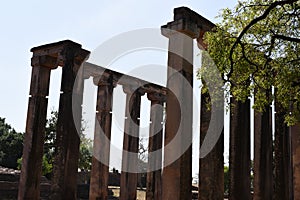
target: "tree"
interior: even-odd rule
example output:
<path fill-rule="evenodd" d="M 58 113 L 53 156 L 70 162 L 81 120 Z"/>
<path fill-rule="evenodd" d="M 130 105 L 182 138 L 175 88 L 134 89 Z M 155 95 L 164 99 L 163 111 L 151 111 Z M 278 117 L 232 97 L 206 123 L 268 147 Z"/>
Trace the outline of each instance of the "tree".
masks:
<path fill-rule="evenodd" d="M 276 89 L 276 98 L 288 112 L 286 115 L 286 122 L 291 125 L 300 119 L 300 83 L 299 79 L 300 73 L 300 59 L 299 55 L 300 39 L 299 19 L 300 13 L 300 0 L 248 0 L 246 1 L 240 1 L 236 7 L 232 10 L 228 9 L 224 9 L 221 15 L 222 21 L 217 26 L 213 32 L 210 32 L 205 35 L 205 41 L 208 45 L 208 51 L 210 55 L 223 75 L 223 80 L 231 86 L 230 93 L 239 100 L 245 101 L 249 94 L 255 92 L 256 99 L 254 108 L 260 111 L 264 110 L 265 106 L 269 105 L 274 98 L 271 94 L 265 94 L 273 85 Z M 249 77 L 251 81 L 251 86 L 249 86 Z"/>
<path fill-rule="evenodd" d="M 147 164 L 148 158 L 148 147 L 143 137 L 139 138 L 138 159 L 138 163 L 137 164 L 140 171 L 142 171 L 142 173 L 139 173 L 138 176 L 138 185 L 140 188 L 141 189 L 146 186 L 146 181 L 148 162 Z"/>
<path fill-rule="evenodd" d="M 17 160 L 22 156 L 23 144 L 23 134 L 21 133 L 16 132 L 10 125 L 5 122 L 5 118 L 0 118 L 0 164 L 1 166 L 10 168 L 17 169 L 18 163 L 17 165 Z"/>
<path fill-rule="evenodd" d="M 44 153 L 42 163 L 42 174 L 51 180 L 55 151 L 56 128 L 58 117 L 58 112 L 53 110 L 51 112 L 50 118 L 47 119 L 45 130 Z M 83 127 L 81 131 L 80 138 L 81 139 L 80 150 L 79 161 L 78 168 L 83 171 L 87 171 L 91 169 L 92 149 L 92 140 L 88 138 L 86 138 L 82 131 L 84 131 L 86 127 L 84 120 L 83 123 Z M 22 158 L 20 158 L 16 161 L 16 165 L 19 170 L 21 167 L 21 162 Z M 20 152 L 21 156 L 20 157 L 22 156 L 22 148 Z M 1 155 L 1 149 L 0 151 L 0 157 Z M 22 138 L 21 142 L 22 140 L 23 142 L 23 136 Z"/>
<path fill-rule="evenodd" d="M 45 132 L 44 155 L 43 160 L 43 175 L 50 177 L 52 173 L 52 167 L 54 159 L 55 145 L 56 132 L 56 128 L 58 117 L 58 112 L 56 111 L 51 111 L 51 115 L 49 119 L 47 119 L 46 127 Z M 86 128 L 85 122 L 83 120 L 83 124 L 82 129 L 80 135 L 81 142 L 80 147 L 80 151 L 78 168 L 82 170 L 83 171 L 87 171 L 91 169 L 92 149 L 92 140 L 85 137 L 86 136 L 82 133 Z"/>
<path fill-rule="evenodd" d="M 58 112 L 53 110 L 51 112 L 50 118 L 47 119 L 45 130 L 44 152 L 43 159 L 43 163 L 42 167 L 43 175 L 48 176 L 46 177 L 50 178 L 52 174 L 52 169 L 54 158 L 55 145 L 56 131 L 56 127 L 58 116 Z"/>
<path fill-rule="evenodd" d="M 268 122 L 269 106 L 274 99 L 276 102 L 276 108 L 280 107 L 280 113 L 276 113 L 277 119 L 280 115 L 284 115 L 284 122 L 289 125 L 293 125 L 300 122 L 300 59 L 299 55 L 300 39 L 299 19 L 300 13 L 300 0 L 248 0 L 246 1 L 240 1 L 234 9 L 224 9 L 220 16 L 222 20 L 212 32 L 206 33 L 205 37 L 205 41 L 208 47 L 208 52 L 210 56 L 214 61 L 222 75 L 224 82 L 230 89 L 226 90 L 231 94 L 236 101 L 245 102 L 249 96 L 255 96 L 254 109 L 262 114 L 257 122 L 261 123 L 263 128 L 257 131 L 255 140 L 255 144 L 261 147 L 255 154 L 266 158 L 256 161 L 270 164 L 270 150 L 272 146 L 263 143 L 271 142 L 270 131 L 265 128 Z M 283 160 L 283 156 L 276 156 L 285 152 L 287 148 L 283 141 L 277 141 L 275 152 L 275 158 Z M 299 170 L 299 156 L 294 154 L 294 177 L 300 177 Z M 287 199 L 281 194 L 275 194 L 275 199 Z M 284 124 L 280 124 L 276 130 L 285 130 Z M 254 194 L 254 198 L 258 199 L 263 196 Z M 295 190 L 300 195 L 299 184 Z M 275 87 L 275 92 L 271 92 L 271 87 Z M 284 180 L 277 179 L 275 184 Z M 295 143 L 296 147 L 299 150 L 299 144 Z M 261 184 L 263 178 L 256 183 Z M 261 188 L 260 192 L 265 192 L 266 190 Z M 277 175 L 279 171 L 275 165 Z M 259 137 L 263 138 L 260 144 Z M 257 169 L 262 166 L 260 162 Z M 241 139 L 241 134 L 236 138 Z M 273 185 L 268 185 L 271 190 Z M 287 138 L 281 136 L 275 138 Z M 281 161 L 275 161 L 275 163 L 281 163 Z M 269 194 L 273 193 L 269 189 Z M 279 193 L 277 189 L 274 193 Z M 268 150 L 268 156 L 265 154 Z"/>
<path fill-rule="evenodd" d="M 79 161 L 78 166 L 81 171 L 89 171 L 91 170 L 92 158 L 92 140 L 88 138 L 84 137 L 83 133 L 81 136 L 80 150 Z"/>

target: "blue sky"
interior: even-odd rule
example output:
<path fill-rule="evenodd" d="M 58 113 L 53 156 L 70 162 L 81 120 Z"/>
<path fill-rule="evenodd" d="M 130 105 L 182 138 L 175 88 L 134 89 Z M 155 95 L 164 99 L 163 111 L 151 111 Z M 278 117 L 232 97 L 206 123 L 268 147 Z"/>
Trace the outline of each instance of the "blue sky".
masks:
<path fill-rule="evenodd" d="M 174 7 L 187 6 L 213 22 L 218 22 L 215 18 L 219 13 L 220 9 L 228 7 L 231 8 L 238 2 L 235 0 L 212 0 L 208 1 L 204 0 L 194 0 L 186 1 L 172 0 L 160 1 L 156 0 L 148 1 L 137 0 L 119 1 L 114 0 L 108 1 L 79 1 L 75 0 L 69 1 L 56 0 L 48 1 L 39 1 L 35 0 L 21 1 L 14 0 L 2 2 L 0 10 L 1 38 L 0 36 L 1 51 L 0 56 L 0 117 L 5 117 L 7 122 L 13 126 L 17 131 L 24 132 L 25 128 L 29 89 L 31 70 L 30 61 L 31 55 L 30 50 L 32 47 L 62 40 L 69 39 L 82 44 L 83 48 L 91 51 L 99 45 L 113 36 L 129 31 L 142 28 L 158 28 L 163 25 L 172 20 Z M 50 92 L 50 96 L 56 96 L 54 101 L 50 99 L 49 108 L 57 108 L 58 96 L 60 84 L 59 72 L 54 72 L 51 82 Z"/>
<path fill-rule="evenodd" d="M 202 0 L 194 1 L 157 1 L 159 0 L 149 1 L 132 0 L 126 1 L 57 1 L 59 0 L 45 1 L 30 0 L 28 1 L 6 1 L 1 4 L 0 13 L 1 34 L 0 41 L 1 46 L 0 61 L 0 79 L 1 83 L 0 90 L 1 95 L 0 102 L 0 116 L 5 117 L 8 122 L 19 131 L 24 131 L 26 118 L 30 77 L 31 70 L 30 63 L 31 54 L 30 48 L 40 45 L 65 39 L 69 39 L 82 44 L 85 49 L 92 50 L 100 44 L 113 36 L 123 32 L 141 28 L 157 28 L 172 20 L 173 14 L 173 8 L 181 6 L 187 6 L 216 23 L 215 15 L 218 15 L 220 9 L 227 7 L 232 7 L 236 4 L 236 0 L 225 1 L 215 0 L 206 1 Z"/>

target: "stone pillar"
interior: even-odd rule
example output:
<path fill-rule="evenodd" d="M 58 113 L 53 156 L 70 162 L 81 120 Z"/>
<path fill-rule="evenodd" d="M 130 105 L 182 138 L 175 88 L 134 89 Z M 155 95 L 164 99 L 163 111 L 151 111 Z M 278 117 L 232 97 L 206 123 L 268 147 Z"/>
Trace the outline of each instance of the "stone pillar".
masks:
<path fill-rule="evenodd" d="M 224 158 L 223 154 L 224 150 L 224 129 L 222 129 L 222 133 L 218 139 L 216 144 L 209 154 L 204 157 L 199 159 L 199 181 L 198 200 L 224 200 Z M 211 103 L 210 95 L 206 92 L 201 94 L 200 131 L 200 147 L 201 147 L 207 134 L 211 119 L 212 113 L 211 107 L 210 103 Z M 203 83 L 202 91 L 205 90 L 205 83 Z M 225 123 L 221 121 L 217 123 Z M 210 128 L 215 128 L 214 126 Z M 218 131 L 217 129 L 213 131 Z"/>
<path fill-rule="evenodd" d="M 229 170 L 230 177 L 229 198 L 231 200 L 241 200 L 239 199 L 247 200 L 251 199 L 250 189 L 251 185 L 250 172 L 251 168 L 250 153 L 250 100 L 248 99 L 244 102 L 238 101 L 232 96 L 230 103 L 231 103 L 230 114 L 230 135 Z"/>
<path fill-rule="evenodd" d="M 162 177 L 162 199 L 169 199 L 176 200 L 191 199 L 192 191 L 191 192 L 192 174 L 192 150 L 191 146 L 192 142 L 192 111 L 193 102 L 192 98 L 193 78 L 193 38 L 197 37 L 197 29 L 194 23 L 187 20 L 182 20 L 178 19 L 162 27 L 162 31 L 163 35 L 169 38 L 168 69 L 167 90 L 167 96 L 166 109 L 167 113 L 165 135 L 165 148 L 176 136 L 181 138 L 176 141 L 175 145 L 177 148 L 172 147 L 164 149 L 164 167 Z M 196 30 L 189 30 L 192 26 Z M 182 32 L 187 33 L 185 36 Z M 189 32 L 191 34 L 195 35 L 188 35 Z"/>
<path fill-rule="evenodd" d="M 192 182 L 192 134 L 193 92 L 193 39 L 198 38 L 201 30 L 206 31 L 215 26 L 209 21 L 195 12 L 185 7 L 181 7 L 174 9 L 174 21 L 170 22 L 166 25 L 162 27 L 162 34 L 169 38 L 168 71 L 167 88 L 168 86 L 166 109 L 167 111 L 165 137 L 164 162 L 164 166 L 162 178 L 162 185 L 163 199 L 182 200 L 188 200 L 192 198 L 192 190 L 191 186 Z M 171 141 L 174 146 L 172 147 L 167 146 Z M 175 159 L 178 154 L 180 155 L 178 159 Z"/>
<path fill-rule="evenodd" d="M 50 73 L 51 69 L 57 68 L 56 59 L 46 55 L 43 56 L 35 55 L 35 51 L 33 51 L 34 54 L 31 62 L 32 68 L 31 82 L 30 89 L 30 93 L 27 116 L 26 128 L 22 160 L 22 166 L 19 186 L 18 195 L 18 200 L 29 199 L 36 200 L 40 199 L 40 183 L 42 171 L 42 162 L 45 131 L 46 120 L 47 112 L 48 98 L 47 98 L 49 91 Z"/>
<path fill-rule="evenodd" d="M 151 108 L 150 119 L 151 121 L 149 135 L 149 148 L 148 167 L 149 167 L 147 175 L 147 181 L 146 200 L 162 200 L 162 183 L 161 179 L 162 159 L 162 151 L 163 123 L 162 125 L 163 119 L 163 112 L 164 114 L 163 105 L 164 100 L 165 102 L 165 97 L 160 95 L 157 93 L 148 93 L 148 98 L 151 102 Z M 150 154 L 154 151 L 155 153 Z"/>
<path fill-rule="evenodd" d="M 53 178 L 50 199 L 56 200 L 67 199 L 77 199 L 77 177 L 80 139 L 81 119 L 82 99 L 83 91 L 83 77 L 81 77 L 77 85 L 75 85 L 75 80 L 80 66 L 88 54 L 85 50 L 81 49 L 81 45 L 71 42 L 65 44 L 58 58 L 63 61 L 62 66 L 61 95 L 60 93 L 59 112 L 57 126 L 56 141 L 55 158 L 53 166 Z M 73 114 L 72 105 L 75 110 L 76 108 L 76 113 L 73 118 Z M 80 76 L 83 76 L 82 71 L 80 71 Z M 85 56 L 79 56 L 83 54 Z"/>
<path fill-rule="evenodd" d="M 123 89 L 126 94 L 126 109 L 125 113 L 126 117 L 125 120 L 124 135 L 123 144 L 122 167 L 120 189 L 120 200 L 136 200 L 137 181 L 138 161 L 139 136 L 139 126 L 140 122 L 139 120 L 140 114 L 141 96 L 143 95 L 143 91 L 130 86 L 123 86 Z"/>
<path fill-rule="evenodd" d="M 167 86 L 169 90 L 167 93 L 167 101 L 166 108 L 167 112 L 165 136 L 165 146 L 169 144 L 174 138 L 178 134 L 181 138 L 176 145 L 179 149 L 169 149 L 169 153 L 165 148 L 164 160 L 165 164 L 172 156 L 170 155 L 183 154 L 175 161 L 168 165 L 166 163 L 163 171 L 163 199 L 191 199 L 192 165 L 192 153 L 191 149 L 192 139 L 192 87 L 193 79 L 192 64 L 189 63 L 180 56 L 175 54 L 176 53 L 169 52 L 168 59 L 168 66 L 172 69 L 168 69 L 168 79 Z M 180 38 L 180 33 L 175 33 L 170 37 L 169 46 L 170 51 L 176 51 L 175 48 L 184 51 L 191 60 L 193 55 L 192 51 L 193 47 L 193 42 L 192 38 Z M 189 143 L 188 149 L 182 149 L 186 147 L 180 142 Z M 185 87 L 183 81 L 190 83 L 190 88 Z M 179 70 L 174 75 L 172 70 Z"/>
<path fill-rule="evenodd" d="M 110 144 L 111 134 L 112 113 L 113 93 L 113 88 L 114 88 L 112 76 L 104 81 L 102 76 L 100 80 L 94 80 L 95 84 L 98 85 L 96 112 L 95 130 L 94 137 L 93 155 L 92 160 L 92 166 L 90 182 L 90 187 L 89 200 L 96 200 L 100 199 L 103 200 L 107 200 L 108 196 L 108 189 L 109 167 Z"/>
<path fill-rule="evenodd" d="M 255 111 L 254 122 L 254 196 L 253 200 L 272 200 L 273 190 L 273 152 L 272 129 L 272 110 L 270 106 L 266 106 L 265 111 L 262 113 Z"/>
<path fill-rule="evenodd" d="M 296 122 L 298 123 L 290 127 L 290 131 L 292 142 L 292 150 L 293 176 L 293 192 L 294 190 L 293 196 L 295 200 L 298 199 L 300 199 L 300 122 Z"/>
<path fill-rule="evenodd" d="M 292 196 L 293 191 L 292 184 L 291 180 L 292 180 L 291 153 L 291 144 L 290 146 L 291 141 L 289 133 L 289 129 L 285 122 L 285 114 L 284 110 L 282 106 L 279 102 L 275 100 L 275 129 L 274 160 L 275 170 L 274 183 L 274 200 L 280 200 L 285 199 L 289 200 L 293 199 Z"/>

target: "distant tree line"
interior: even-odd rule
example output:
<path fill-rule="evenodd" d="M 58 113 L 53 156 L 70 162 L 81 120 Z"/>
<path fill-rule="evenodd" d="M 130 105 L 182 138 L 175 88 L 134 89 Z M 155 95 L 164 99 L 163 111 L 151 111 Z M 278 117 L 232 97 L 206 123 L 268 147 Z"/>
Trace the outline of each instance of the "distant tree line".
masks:
<path fill-rule="evenodd" d="M 17 169 L 18 163 L 17 165 L 17 160 L 22 156 L 23 144 L 23 140 L 24 134 L 22 133 L 16 132 L 10 125 L 5 122 L 5 118 L 0 118 L 0 166 L 1 166 L 9 168 Z"/>
<path fill-rule="evenodd" d="M 24 133 L 18 132 L 8 124 L 5 122 L 5 118 L 0 118 L 0 166 L 7 167 L 5 168 L 20 169 L 21 167 L 22 153 L 23 149 L 23 145 Z M 58 111 L 51 111 L 51 115 L 47 120 L 45 132 L 44 154 L 43 157 L 43 173 L 46 177 L 51 178 L 53 164 L 55 152 L 55 147 L 56 127 L 58 116 Z M 87 127 L 83 126 L 83 128 L 80 134 L 81 142 L 80 147 L 79 170 L 86 171 L 91 169 L 92 147 L 92 139 L 86 138 L 82 132 Z"/>

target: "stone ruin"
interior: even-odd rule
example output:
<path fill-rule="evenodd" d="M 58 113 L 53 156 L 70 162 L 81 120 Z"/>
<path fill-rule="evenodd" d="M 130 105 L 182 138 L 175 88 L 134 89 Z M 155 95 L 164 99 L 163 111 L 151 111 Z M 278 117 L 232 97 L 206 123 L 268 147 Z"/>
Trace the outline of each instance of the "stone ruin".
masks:
<path fill-rule="evenodd" d="M 100 126 L 95 128 L 94 149 L 104 160 L 109 160 L 110 145 L 99 137 L 99 133 L 102 129 L 107 139 L 111 137 L 112 106 L 113 92 L 116 85 L 121 85 L 126 95 L 126 114 L 130 115 L 133 120 L 125 120 L 123 149 L 129 152 L 137 152 L 139 139 L 139 123 L 141 96 L 146 94 L 152 106 L 166 104 L 165 144 L 169 143 L 176 135 L 179 122 L 181 135 L 178 144 L 178 149 L 183 145 L 181 141 L 186 140 L 192 142 L 192 91 L 185 87 L 180 79 L 168 76 L 167 88 L 99 66 L 85 62 L 90 52 L 86 50 L 79 44 L 68 40 L 55 43 L 48 44 L 31 49 L 33 56 L 31 61 L 32 73 L 23 155 L 23 160 L 18 193 L 18 199 L 40 199 L 41 193 L 41 179 L 43 147 L 51 71 L 62 66 L 62 78 L 57 130 L 57 145 L 53 179 L 51 183 L 49 199 L 77 199 L 77 176 L 79 149 L 80 140 L 74 124 L 80 123 L 80 117 L 73 119 L 72 110 L 72 96 L 76 95 L 78 99 L 74 104 L 80 111 L 82 103 L 83 84 L 74 85 L 76 76 L 82 76 L 83 80 L 92 76 L 98 88 L 96 116 Z M 215 25 L 195 12 L 185 7 L 181 7 L 174 10 L 174 20 L 162 26 L 162 30 L 166 29 L 175 31 L 161 31 L 169 40 L 168 66 L 176 71 L 187 80 L 192 87 L 193 81 L 193 65 L 180 56 L 171 52 L 183 52 L 188 59 L 193 59 L 193 40 L 196 39 L 202 48 L 206 48 L 202 38 L 204 33 L 213 29 Z M 235 106 L 231 107 L 230 124 L 230 199 L 251 199 L 250 168 L 250 101 L 240 102 L 231 97 L 231 101 Z M 158 170 L 148 172 L 147 179 L 146 200 L 187 200 L 192 199 L 192 149 L 190 145 L 177 160 L 168 166 L 163 166 L 161 154 L 148 159 L 150 164 L 161 166 Z M 261 193 L 268 200 L 273 191 L 272 146 L 272 123 L 271 116 L 267 112 L 255 115 L 255 137 L 260 137 L 259 141 L 255 139 L 254 193 Z M 199 180 L 199 199 L 224 199 L 224 159 L 223 155 L 224 147 L 224 134 L 222 133 L 216 144 L 207 156 L 200 159 Z M 280 110 L 276 108 L 276 130 L 281 130 L 280 135 L 276 137 L 276 142 L 285 142 L 278 155 L 285 155 L 277 158 L 282 164 L 280 168 L 276 168 L 277 172 L 287 177 L 287 181 L 282 184 L 282 188 L 288 197 L 294 189 L 293 180 L 291 159 L 296 150 L 295 144 L 288 142 L 293 138 L 299 137 L 296 129 L 289 129 L 280 122 L 282 116 Z M 93 156 L 89 194 L 89 199 L 108 199 L 108 182 L 109 168 Z M 162 148 L 163 132 L 153 134 L 153 130 L 162 130 L 163 109 L 151 109 L 151 120 L 149 144 L 149 153 Z M 137 174 L 122 170 L 120 184 L 120 200 L 136 200 L 137 180 Z M 204 143 L 212 113 L 206 108 L 210 97 L 203 94 L 201 98 L 201 114 L 200 143 Z M 127 169 L 131 164 L 127 154 L 123 154 L 122 167 Z M 174 152 L 165 147 L 164 154 L 165 162 Z M 183 102 L 185 109 L 178 108 L 178 101 Z M 178 36 L 182 33 L 189 37 L 183 39 Z M 78 69 L 84 63 L 84 72 Z M 176 100 L 170 90 L 176 93 Z"/>

